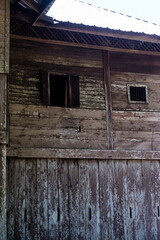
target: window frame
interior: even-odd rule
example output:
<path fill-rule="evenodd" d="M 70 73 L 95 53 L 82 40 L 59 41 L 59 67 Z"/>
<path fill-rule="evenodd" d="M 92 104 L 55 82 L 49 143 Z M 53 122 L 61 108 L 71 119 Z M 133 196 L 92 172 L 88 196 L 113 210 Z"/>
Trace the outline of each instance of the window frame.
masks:
<path fill-rule="evenodd" d="M 43 97 L 43 103 L 47 106 L 59 107 L 74 108 L 80 108 L 80 101 L 79 82 L 79 76 L 70 74 L 59 73 L 53 72 L 43 71 L 42 75 L 42 79 Z M 51 75 L 54 76 L 64 76 L 68 77 L 66 86 L 67 98 L 67 104 L 64 105 L 66 106 L 61 106 L 51 105 L 51 98 L 50 87 Z M 76 97 L 75 95 L 76 93 Z"/>
<path fill-rule="evenodd" d="M 136 84 L 127 84 L 127 88 L 128 102 L 132 104 L 132 103 L 135 104 L 148 104 L 149 103 L 148 94 L 148 86 L 143 84 L 139 84 L 135 83 Z M 145 89 L 146 97 L 146 101 L 133 101 L 131 100 L 130 91 L 130 87 L 144 87 Z"/>

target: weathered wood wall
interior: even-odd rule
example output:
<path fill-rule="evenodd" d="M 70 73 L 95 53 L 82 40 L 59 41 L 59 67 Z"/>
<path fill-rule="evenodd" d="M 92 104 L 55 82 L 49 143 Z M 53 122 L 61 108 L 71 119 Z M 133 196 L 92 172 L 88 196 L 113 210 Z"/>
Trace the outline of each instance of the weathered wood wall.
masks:
<path fill-rule="evenodd" d="M 111 85 L 112 105 L 113 111 L 112 115 L 113 119 L 114 145 L 115 149 L 142 150 L 160 150 L 160 144 L 159 140 L 160 130 L 159 120 L 160 114 L 160 104 L 159 106 L 160 98 L 159 92 L 160 78 L 160 56 L 155 56 L 118 53 L 112 53 L 110 59 L 111 71 L 110 82 L 111 80 Z M 148 94 L 149 102 L 145 104 L 132 104 L 128 102 L 127 89 L 127 84 L 145 84 L 148 88 Z"/>
<path fill-rule="evenodd" d="M 10 104 L 9 113 L 10 111 L 10 139 L 9 143 L 11 147 L 27 147 L 34 148 L 40 147 L 45 148 L 59 148 L 100 149 L 106 149 L 106 127 L 105 112 L 104 110 L 76 109 L 65 108 L 55 107 L 38 106 L 34 105 Z"/>
<path fill-rule="evenodd" d="M 8 208 L 9 212 L 8 225 L 8 240 L 19 239 L 71 239 L 110 240 L 125 239 L 136 240 L 151 239 L 158 240 L 160 235 L 160 229 L 159 225 L 160 217 L 160 195 L 159 191 L 160 185 L 160 166 L 159 161 L 140 161 L 142 160 L 130 161 L 125 160 L 117 161 L 98 160 L 50 159 L 10 159 L 9 164 L 9 203 Z"/>
<path fill-rule="evenodd" d="M 110 119 L 113 119 L 113 139 L 112 148 L 119 149 L 136 150 L 159 150 L 160 146 L 159 135 L 160 135 L 159 120 L 159 113 L 160 107 L 158 103 L 160 100 L 159 92 L 160 70 L 160 56 L 155 56 L 121 53 L 110 53 L 109 63 L 110 69 L 111 95 L 111 101 L 113 112 Z M 12 39 L 11 46 L 11 72 L 9 80 L 9 104 L 18 104 L 29 105 L 43 105 L 42 100 L 42 90 L 41 75 L 43 70 L 47 70 L 56 73 L 74 74 L 80 76 L 80 108 L 84 109 L 105 110 L 105 92 L 103 52 L 101 50 L 85 49 L 73 47 L 59 46 Z M 149 103 L 145 104 L 129 104 L 127 94 L 127 84 L 132 83 L 146 84 L 148 88 L 149 99 Z M 105 143 L 101 143 L 105 138 L 100 133 L 98 138 L 98 131 L 95 136 L 98 144 L 90 144 L 91 148 L 101 149 L 105 147 Z M 90 127 L 84 129 L 89 131 L 93 128 L 104 130 L 104 123 L 102 123 L 102 127 L 98 127 L 100 123 L 95 119 Z M 18 146 L 15 141 L 15 133 L 17 138 L 18 132 L 11 127 L 11 142 L 14 146 Z M 59 135 L 66 134 L 73 137 L 74 131 L 69 124 L 69 128 Z M 77 146 L 76 141 L 74 146 L 69 139 L 68 144 L 67 142 L 60 144 L 59 147 Z M 82 138 L 79 134 L 72 138 L 74 141 L 78 135 L 80 141 L 84 136 L 81 132 Z M 79 147 L 83 149 L 86 138 Z M 80 124 L 77 120 L 76 127 Z M 106 128 L 111 126 L 106 123 Z M 56 143 L 51 146 L 57 147 Z M 112 129 L 109 135 L 112 136 Z M 89 147 L 88 143 L 85 148 Z M 23 135 L 26 135 L 25 130 Z M 89 132 L 93 134 L 96 132 Z M 40 143 L 43 145 L 44 141 Z M 109 145 L 109 139 L 107 144 Z M 21 126 L 22 131 L 23 127 Z"/>
<path fill-rule="evenodd" d="M 104 89 L 103 78 L 103 65 L 102 52 L 100 51 L 86 49 L 67 47 L 45 44 L 35 43 L 27 41 L 18 41 L 12 40 L 11 45 L 11 66 L 9 84 L 9 103 L 33 104 L 42 105 L 42 96 L 41 75 L 43 70 L 51 71 L 53 73 L 69 74 L 78 75 L 80 79 L 80 108 L 99 109 L 105 109 Z"/>

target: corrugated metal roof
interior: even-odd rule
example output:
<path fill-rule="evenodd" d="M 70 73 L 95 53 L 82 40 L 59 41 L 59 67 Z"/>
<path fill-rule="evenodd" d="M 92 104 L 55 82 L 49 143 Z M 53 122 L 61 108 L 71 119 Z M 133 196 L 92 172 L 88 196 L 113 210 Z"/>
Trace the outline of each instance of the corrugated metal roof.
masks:
<path fill-rule="evenodd" d="M 102 28 L 108 28 L 112 30 L 118 30 L 126 32 L 144 33 L 146 34 L 155 35 L 159 35 L 160 37 L 160 25 L 159 25 L 142 20 L 113 11 L 99 7 L 94 6 L 90 4 L 85 3 L 81 1 L 73 0 L 56 0 L 48 12 L 47 15 L 53 18 L 54 23 L 59 22 L 68 22 L 77 24 L 81 24 L 90 26 L 94 26 Z"/>

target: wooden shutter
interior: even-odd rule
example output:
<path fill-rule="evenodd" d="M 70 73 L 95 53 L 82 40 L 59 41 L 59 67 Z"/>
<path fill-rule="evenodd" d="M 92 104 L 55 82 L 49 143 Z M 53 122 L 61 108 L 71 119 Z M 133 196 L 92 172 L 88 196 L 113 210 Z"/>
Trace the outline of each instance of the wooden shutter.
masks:
<path fill-rule="evenodd" d="M 69 77 L 69 81 L 68 92 L 69 90 L 68 97 L 68 106 L 71 107 L 78 107 L 80 106 L 79 91 L 79 78 L 78 76 L 74 76 L 70 75 Z"/>
<path fill-rule="evenodd" d="M 42 75 L 42 79 L 43 95 L 43 103 L 46 105 L 50 105 L 50 73 L 46 71 L 43 71 Z"/>

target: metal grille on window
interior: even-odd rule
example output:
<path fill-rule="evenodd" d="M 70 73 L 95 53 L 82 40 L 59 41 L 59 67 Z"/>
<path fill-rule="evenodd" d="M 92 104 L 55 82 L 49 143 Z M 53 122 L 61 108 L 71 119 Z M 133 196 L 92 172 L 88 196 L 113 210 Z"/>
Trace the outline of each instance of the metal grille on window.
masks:
<path fill-rule="evenodd" d="M 147 87 L 145 86 L 136 86 L 132 85 L 134 86 L 128 86 L 128 92 L 129 102 L 134 103 L 144 102 L 144 103 L 148 102 L 147 99 Z"/>

